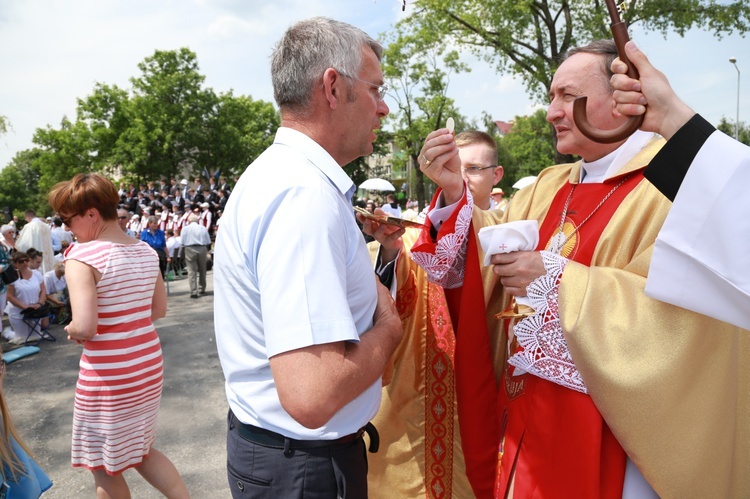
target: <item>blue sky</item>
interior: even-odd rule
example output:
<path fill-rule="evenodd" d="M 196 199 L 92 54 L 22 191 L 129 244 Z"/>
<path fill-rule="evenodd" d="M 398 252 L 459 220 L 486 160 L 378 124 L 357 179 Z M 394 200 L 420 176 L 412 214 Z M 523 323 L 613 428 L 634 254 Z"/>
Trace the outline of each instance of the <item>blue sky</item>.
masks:
<path fill-rule="evenodd" d="M 386 31 L 403 16 L 400 0 L 130 0 L 0 0 L 0 114 L 9 118 L 13 129 L 0 139 L 0 168 L 4 167 L 18 151 L 33 147 L 32 137 L 36 129 L 48 125 L 58 128 L 62 116 L 75 117 L 76 100 L 89 94 L 97 81 L 129 88 L 129 78 L 138 75 L 137 64 L 156 50 L 171 50 L 186 46 L 195 52 L 207 84 L 219 92 L 229 91 L 273 102 L 268 57 L 275 42 L 289 25 L 297 20 L 316 15 L 323 15 L 352 23 L 374 36 Z M 740 95 L 740 121 L 750 122 L 750 39 L 735 35 L 719 40 L 704 32 L 692 31 L 684 39 L 671 33 L 666 40 L 659 34 L 644 35 L 636 27 L 631 35 L 651 59 L 671 80 L 675 89 L 687 103 L 715 124 L 723 115 L 734 120 L 737 98 L 737 71 L 727 60 L 734 56 L 742 73 Z M 497 74 L 485 63 L 472 60 L 472 73 L 452 76 L 449 92 L 463 114 L 470 118 L 479 118 L 483 110 L 489 112 L 494 119 L 507 121 L 518 115 L 527 114 L 539 105 L 530 100 L 519 80 Z"/>

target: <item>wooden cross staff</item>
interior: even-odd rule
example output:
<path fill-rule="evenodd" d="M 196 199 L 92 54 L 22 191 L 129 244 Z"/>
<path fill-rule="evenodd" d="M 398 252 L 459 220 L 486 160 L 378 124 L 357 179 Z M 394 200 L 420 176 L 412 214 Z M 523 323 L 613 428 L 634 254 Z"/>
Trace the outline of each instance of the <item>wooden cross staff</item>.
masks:
<path fill-rule="evenodd" d="M 628 137 L 640 127 L 643 121 L 643 115 L 630 117 L 625 123 L 613 130 L 598 130 L 588 122 L 586 110 L 587 97 L 582 96 L 575 99 L 573 117 L 578 128 L 588 138 L 600 143 L 611 143 L 618 142 Z M 636 79 L 640 78 L 638 72 L 626 55 L 624 46 L 629 40 L 626 24 L 620 18 L 617 8 L 613 0 L 605 0 L 612 23 L 611 30 L 617 48 L 619 59 L 628 66 L 627 76 Z"/>

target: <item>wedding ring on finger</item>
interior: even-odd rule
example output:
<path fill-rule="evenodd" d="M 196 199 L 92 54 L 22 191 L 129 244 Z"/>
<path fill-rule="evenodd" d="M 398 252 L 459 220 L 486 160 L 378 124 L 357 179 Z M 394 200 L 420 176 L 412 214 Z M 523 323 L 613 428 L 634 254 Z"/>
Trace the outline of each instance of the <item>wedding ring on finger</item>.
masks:
<path fill-rule="evenodd" d="M 433 162 L 427 158 L 423 153 L 421 157 L 422 158 L 424 167 L 427 167 Z"/>

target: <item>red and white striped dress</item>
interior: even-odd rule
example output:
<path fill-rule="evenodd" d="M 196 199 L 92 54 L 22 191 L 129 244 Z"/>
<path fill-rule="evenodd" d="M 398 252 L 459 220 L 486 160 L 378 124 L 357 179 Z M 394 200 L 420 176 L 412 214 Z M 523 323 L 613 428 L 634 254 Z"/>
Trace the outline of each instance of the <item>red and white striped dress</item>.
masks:
<path fill-rule="evenodd" d="M 85 243 L 75 243 L 67 252 L 66 259 L 80 261 L 102 273 L 97 288 L 98 316 L 97 334 L 85 343 L 80 362 L 79 380 L 76 387 L 72 437 L 72 463 L 74 467 L 84 467 L 92 470 L 103 468 L 110 475 L 118 474 L 130 467 L 137 466 L 150 451 L 155 438 L 157 416 L 163 384 L 163 363 L 160 342 L 151 320 L 152 297 L 159 270 L 157 254 L 146 243 L 120 244 L 103 241 L 93 241 Z"/>

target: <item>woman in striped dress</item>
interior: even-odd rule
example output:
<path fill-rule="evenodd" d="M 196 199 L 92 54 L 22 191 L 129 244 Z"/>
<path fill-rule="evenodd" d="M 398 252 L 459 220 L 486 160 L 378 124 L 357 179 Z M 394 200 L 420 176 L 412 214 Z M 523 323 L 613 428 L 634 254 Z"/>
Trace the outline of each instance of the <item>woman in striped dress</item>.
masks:
<path fill-rule="evenodd" d="M 92 470 L 98 497 L 131 497 L 122 472 L 133 467 L 152 485 L 169 498 L 189 497 L 185 484 L 171 461 L 153 447 L 163 380 L 162 354 L 159 339 L 152 322 L 166 314 L 166 294 L 156 254 L 148 245 L 125 234 L 117 224 L 117 191 L 109 180 L 98 174 L 78 174 L 71 180 L 57 184 L 49 194 L 49 203 L 79 240 L 66 252 L 66 272 L 72 309 L 73 321 L 65 328 L 69 338 L 84 346 L 76 389 L 72 441 L 72 465 Z"/>

